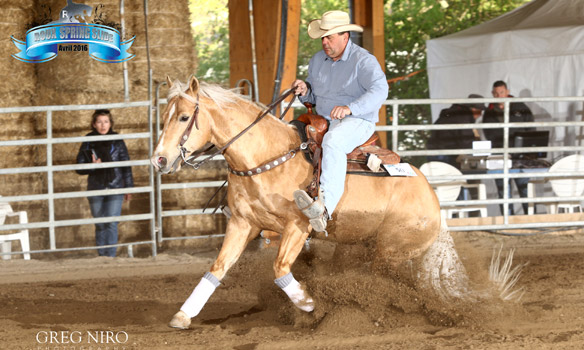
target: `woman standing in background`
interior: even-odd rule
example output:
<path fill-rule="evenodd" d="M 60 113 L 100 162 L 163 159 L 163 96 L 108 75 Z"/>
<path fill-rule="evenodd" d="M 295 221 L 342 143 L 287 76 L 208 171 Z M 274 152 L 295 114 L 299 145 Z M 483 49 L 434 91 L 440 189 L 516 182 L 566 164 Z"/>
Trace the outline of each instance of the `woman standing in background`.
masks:
<path fill-rule="evenodd" d="M 123 140 L 110 140 L 107 141 L 83 142 L 77 156 L 77 163 L 95 163 L 125 161 L 129 160 L 128 150 Z M 112 168 L 77 170 L 77 174 L 89 175 L 87 190 L 94 190 L 115 189 L 133 187 L 133 180 L 131 167 L 117 167 Z M 116 194 L 112 195 L 92 196 L 88 198 L 92 215 L 96 218 L 101 217 L 120 216 L 121 214 L 123 200 L 130 200 L 131 194 Z M 93 113 L 91 125 L 92 131 L 85 136 L 113 135 L 118 134 L 113 130 L 114 122 L 110 110 L 97 110 Z M 118 244 L 118 222 L 96 223 L 96 246 Z M 98 249 L 98 255 L 116 257 L 116 247 Z"/>

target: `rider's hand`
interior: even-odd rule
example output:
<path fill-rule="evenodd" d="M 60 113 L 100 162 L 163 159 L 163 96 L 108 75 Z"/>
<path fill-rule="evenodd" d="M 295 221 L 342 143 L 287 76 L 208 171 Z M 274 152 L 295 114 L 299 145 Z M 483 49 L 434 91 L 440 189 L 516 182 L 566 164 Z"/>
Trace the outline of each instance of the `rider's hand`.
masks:
<path fill-rule="evenodd" d="M 100 158 L 96 158 L 94 154 L 92 154 L 92 162 L 95 163 L 100 163 L 102 162 Z"/>
<path fill-rule="evenodd" d="M 304 81 L 297 79 L 292 84 L 292 89 L 296 88 L 295 93 L 295 95 L 305 96 L 308 91 L 308 87 L 306 83 Z"/>
<path fill-rule="evenodd" d="M 336 119 L 342 119 L 351 114 L 351 111 L 348 106 L 335 106 L 332 110 L 330 114 L 330 115 L 333 120 Z"/>

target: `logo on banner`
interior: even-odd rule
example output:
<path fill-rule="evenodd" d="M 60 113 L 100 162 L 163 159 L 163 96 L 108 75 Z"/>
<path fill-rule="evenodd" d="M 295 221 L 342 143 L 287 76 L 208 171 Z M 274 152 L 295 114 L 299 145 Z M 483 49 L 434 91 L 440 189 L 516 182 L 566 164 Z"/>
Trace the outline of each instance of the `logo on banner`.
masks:
<path fill-rule="evenodd" d="M 71 0 L 67 0 L 67 5 L 59 12 L 59 18 L 55 21 L 33 27 L 27 31 L 25 41 L 19 40 L 11 36 L 12 41 L 20 51 L 11 56 L 21 61 L 32 63 L 41 63 L 55 59 L 59 52 L 68 51 L 86 51 L 92 59 L 107 63 L 118 63 L 132 59 L 135 55 L 127 52 L 133 43 L 135 36 L 128 40 L 122 41 L 118 24 L 106 21 L 105 16 L 101 11 L 104 5 L 100 5 L 93 9 L 90 5 L 75 3 Z"/>

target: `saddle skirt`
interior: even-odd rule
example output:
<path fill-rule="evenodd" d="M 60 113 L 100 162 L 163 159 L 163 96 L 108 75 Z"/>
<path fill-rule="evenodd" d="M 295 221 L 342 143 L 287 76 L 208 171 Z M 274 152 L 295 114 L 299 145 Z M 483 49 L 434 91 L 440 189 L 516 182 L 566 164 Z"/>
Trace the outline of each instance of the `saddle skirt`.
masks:
<path fill-rule="evenodd" d="M 372 170 L 368 167 L 368 160 L 371 155 L 375 156 L 384 164 L 392 165 L 400 162 L 400 156 L 394 152 L 388 149 L 382 148 L 377 145 L 379 138 L 377 134 L 373 134 L 365 143 L 355 148 L 352 152 L 347 155 L 347 173 L 359 173 L 365 175 L 369 173 L 373 175 L 381 173 L 386 174 L 382 169 Z M 305 152 L 306 157 L 309 162 L 315 163 L 314 156 L 316 149 L 321 147 L 322 142 L 324 135 L 328 129 L 329 122 L 323 117 L 312 112 L 312 105 L 305 102 L 308 112 L 299 116 L 296 120 L 289 122 L 296 126 L 301 138 L 303 142 L 314 140 L 309 145 L 310 152 Z M 322 152 L 317 152 L 319 157 Z"/>

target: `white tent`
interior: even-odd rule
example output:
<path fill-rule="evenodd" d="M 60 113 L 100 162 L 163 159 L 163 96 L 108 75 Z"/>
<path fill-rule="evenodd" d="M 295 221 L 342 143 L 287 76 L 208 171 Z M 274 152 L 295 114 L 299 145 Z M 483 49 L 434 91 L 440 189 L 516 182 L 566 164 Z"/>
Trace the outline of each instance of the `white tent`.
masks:
<path fill-rule="evenodd" d="M 521 7 L 490 21 L 451 35 L 427 41 L 427 62 L 431 98 L 463 98 L 472 93 L 477 93 L 490 98 L 493 81 L 502 80 L 506 82 L 513 96 L 521 97 L 584 96 L 584 0 L 534 0 Z M 531 107 L 537 121 L 568 121 L 583 120 L 582 103 L 565 103 L 539 102 L 527 104 Z M 560 130 L 556 129 L 553 135 L 552 144 L 576 144 L 576 130 Z M 445 105 L 433 105 L 432 112 L 435 120 L 440 110 Z"/>

